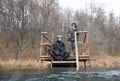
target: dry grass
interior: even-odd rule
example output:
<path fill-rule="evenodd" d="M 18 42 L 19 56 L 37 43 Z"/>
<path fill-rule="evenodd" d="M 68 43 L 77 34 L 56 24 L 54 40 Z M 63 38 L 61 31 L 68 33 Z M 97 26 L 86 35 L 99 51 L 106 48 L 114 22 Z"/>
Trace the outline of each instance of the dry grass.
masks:
<path fill-rule="evenodd" d="M 96 68 L 116 68 L 120 67 L 120 57 L 118 56 L 113 56 L 106 54 L 100 54 L 100 55 L 93 57 L 91 61 L 92 66 Z"/>
<path fill-rule="evenodd" d="M 0 63 L 0 68 L 12 69 L 17 68 L 46 68 L 51 65 L 50 64 L 49 62 L 45 62 L 41 63 L 41 61 L 31 60 L 14 60 L 10 59 L 7 61 L 1 60 Z"/>
<path fill-rule="evenodd" d="M 4 69 L 8 68 L 6 69 L 22 68 L 48 68 L 49 67 L 50 69 L 51 64 L 49 62 L 45 62 L 41 63 L 41 61 L 32 60 L 28 59 L 24 60 L 18 60 L 11 59 L 7 60 L 0 60 L 0 68 L 6 68 Z M 97 55 L 94 56 L 92 54 L 91 57 L 92 55 L 91 60 L 91 64 L 93 68 L 120 68 L 120 56 L 112 56 L 108 54 L 101 54 Z M 80 64 L 81 67 L 83 67 L 83 64 Z"/>

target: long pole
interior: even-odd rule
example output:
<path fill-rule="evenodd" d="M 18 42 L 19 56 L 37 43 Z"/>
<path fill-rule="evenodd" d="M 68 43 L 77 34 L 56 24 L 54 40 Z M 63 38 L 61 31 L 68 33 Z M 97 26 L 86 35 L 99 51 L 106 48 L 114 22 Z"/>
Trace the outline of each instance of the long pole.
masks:
<path fill-rule="evenodd" d="M 76 59 L 76 66 L 77 64 L 76 70 L 79 70 L 79 57 L 78 52 L 77 39 L 77 32 L 74 33 L 75 39 L 75 47 Z"/>

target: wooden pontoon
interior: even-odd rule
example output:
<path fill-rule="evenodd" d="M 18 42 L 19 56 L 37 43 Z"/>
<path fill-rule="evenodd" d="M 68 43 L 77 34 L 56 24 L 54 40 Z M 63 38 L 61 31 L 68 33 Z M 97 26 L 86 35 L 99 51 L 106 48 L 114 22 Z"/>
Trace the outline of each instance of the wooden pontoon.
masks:
<path fill-rule="evenodd" d="M 47 51 L 52 43 L 53 43 L 53 34 L 50 35 L 52 36 L 48 36 L 51 34 L 49 34 L 46 32 L 42 32 L 41 35 L 40 50 L 40 60 L 43 61 L 51 61 L 52 64 L 60 64 L 64 63 L 69 64 L 74 64 L 72 63 L 76 64 L 76 70 L 79 70 L 80 66 L 80 62 L 84 62 L 84 68 L 86 68 L 86 62 L 89 61 L 90 61 L 89 47 L 88 38 L 88 32 L 86 31 L 78 31 L 74 33 L 75 37 L 75 46 L 76 50 L 75 48 L 76 54 L 76 56 L 75 56 L 71 54 L 70 57 L 69 56 L 66 60 L 62 61 L 58 61 L 53 59 L 47 52 Z M 78 36 L 80 37 L 77 37 Z"/>

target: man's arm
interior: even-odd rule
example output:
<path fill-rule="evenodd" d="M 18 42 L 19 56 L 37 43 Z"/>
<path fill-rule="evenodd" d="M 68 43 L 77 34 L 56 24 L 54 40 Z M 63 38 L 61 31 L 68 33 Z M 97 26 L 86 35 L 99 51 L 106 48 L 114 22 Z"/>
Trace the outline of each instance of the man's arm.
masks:
<path fill-rule="evenodd" d="M 69 42 L 71 38 L 71 30 L 69 29 L 67 33 L 68 39 Z"/>
<path fill-rule="evenodd" d="M 65 53 L 66 49 L 65 45 L 62 41 L 62 43 L 61 52 L 62 50 L 61 54 L 63 55 Z"/>
<path fill-rule="evenodd" d="M 50 48 L 50 50 L 54 52 L 55 53 L 56 53 L 55 48 L 55 43 L 53 43 Z"/>

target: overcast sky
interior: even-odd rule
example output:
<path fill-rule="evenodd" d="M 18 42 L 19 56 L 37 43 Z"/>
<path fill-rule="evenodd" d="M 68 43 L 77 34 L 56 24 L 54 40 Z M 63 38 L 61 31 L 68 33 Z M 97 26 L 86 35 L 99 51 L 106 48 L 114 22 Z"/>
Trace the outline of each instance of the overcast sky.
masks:
<path fill-rule="evenodd" d="M 87 9 L 85 8 L 90 6 L 88 5 L 92 2 L 94 2 L 98 5 L 101 5 L 107 13 L 111 11 L 113 11 L 115 14 L 116 15 L 118 16 L 120 13 L 120 0 L 59 0 L 60 6 L 63 8 L 69 8 L 74 10 L 81 9 Z"/>

